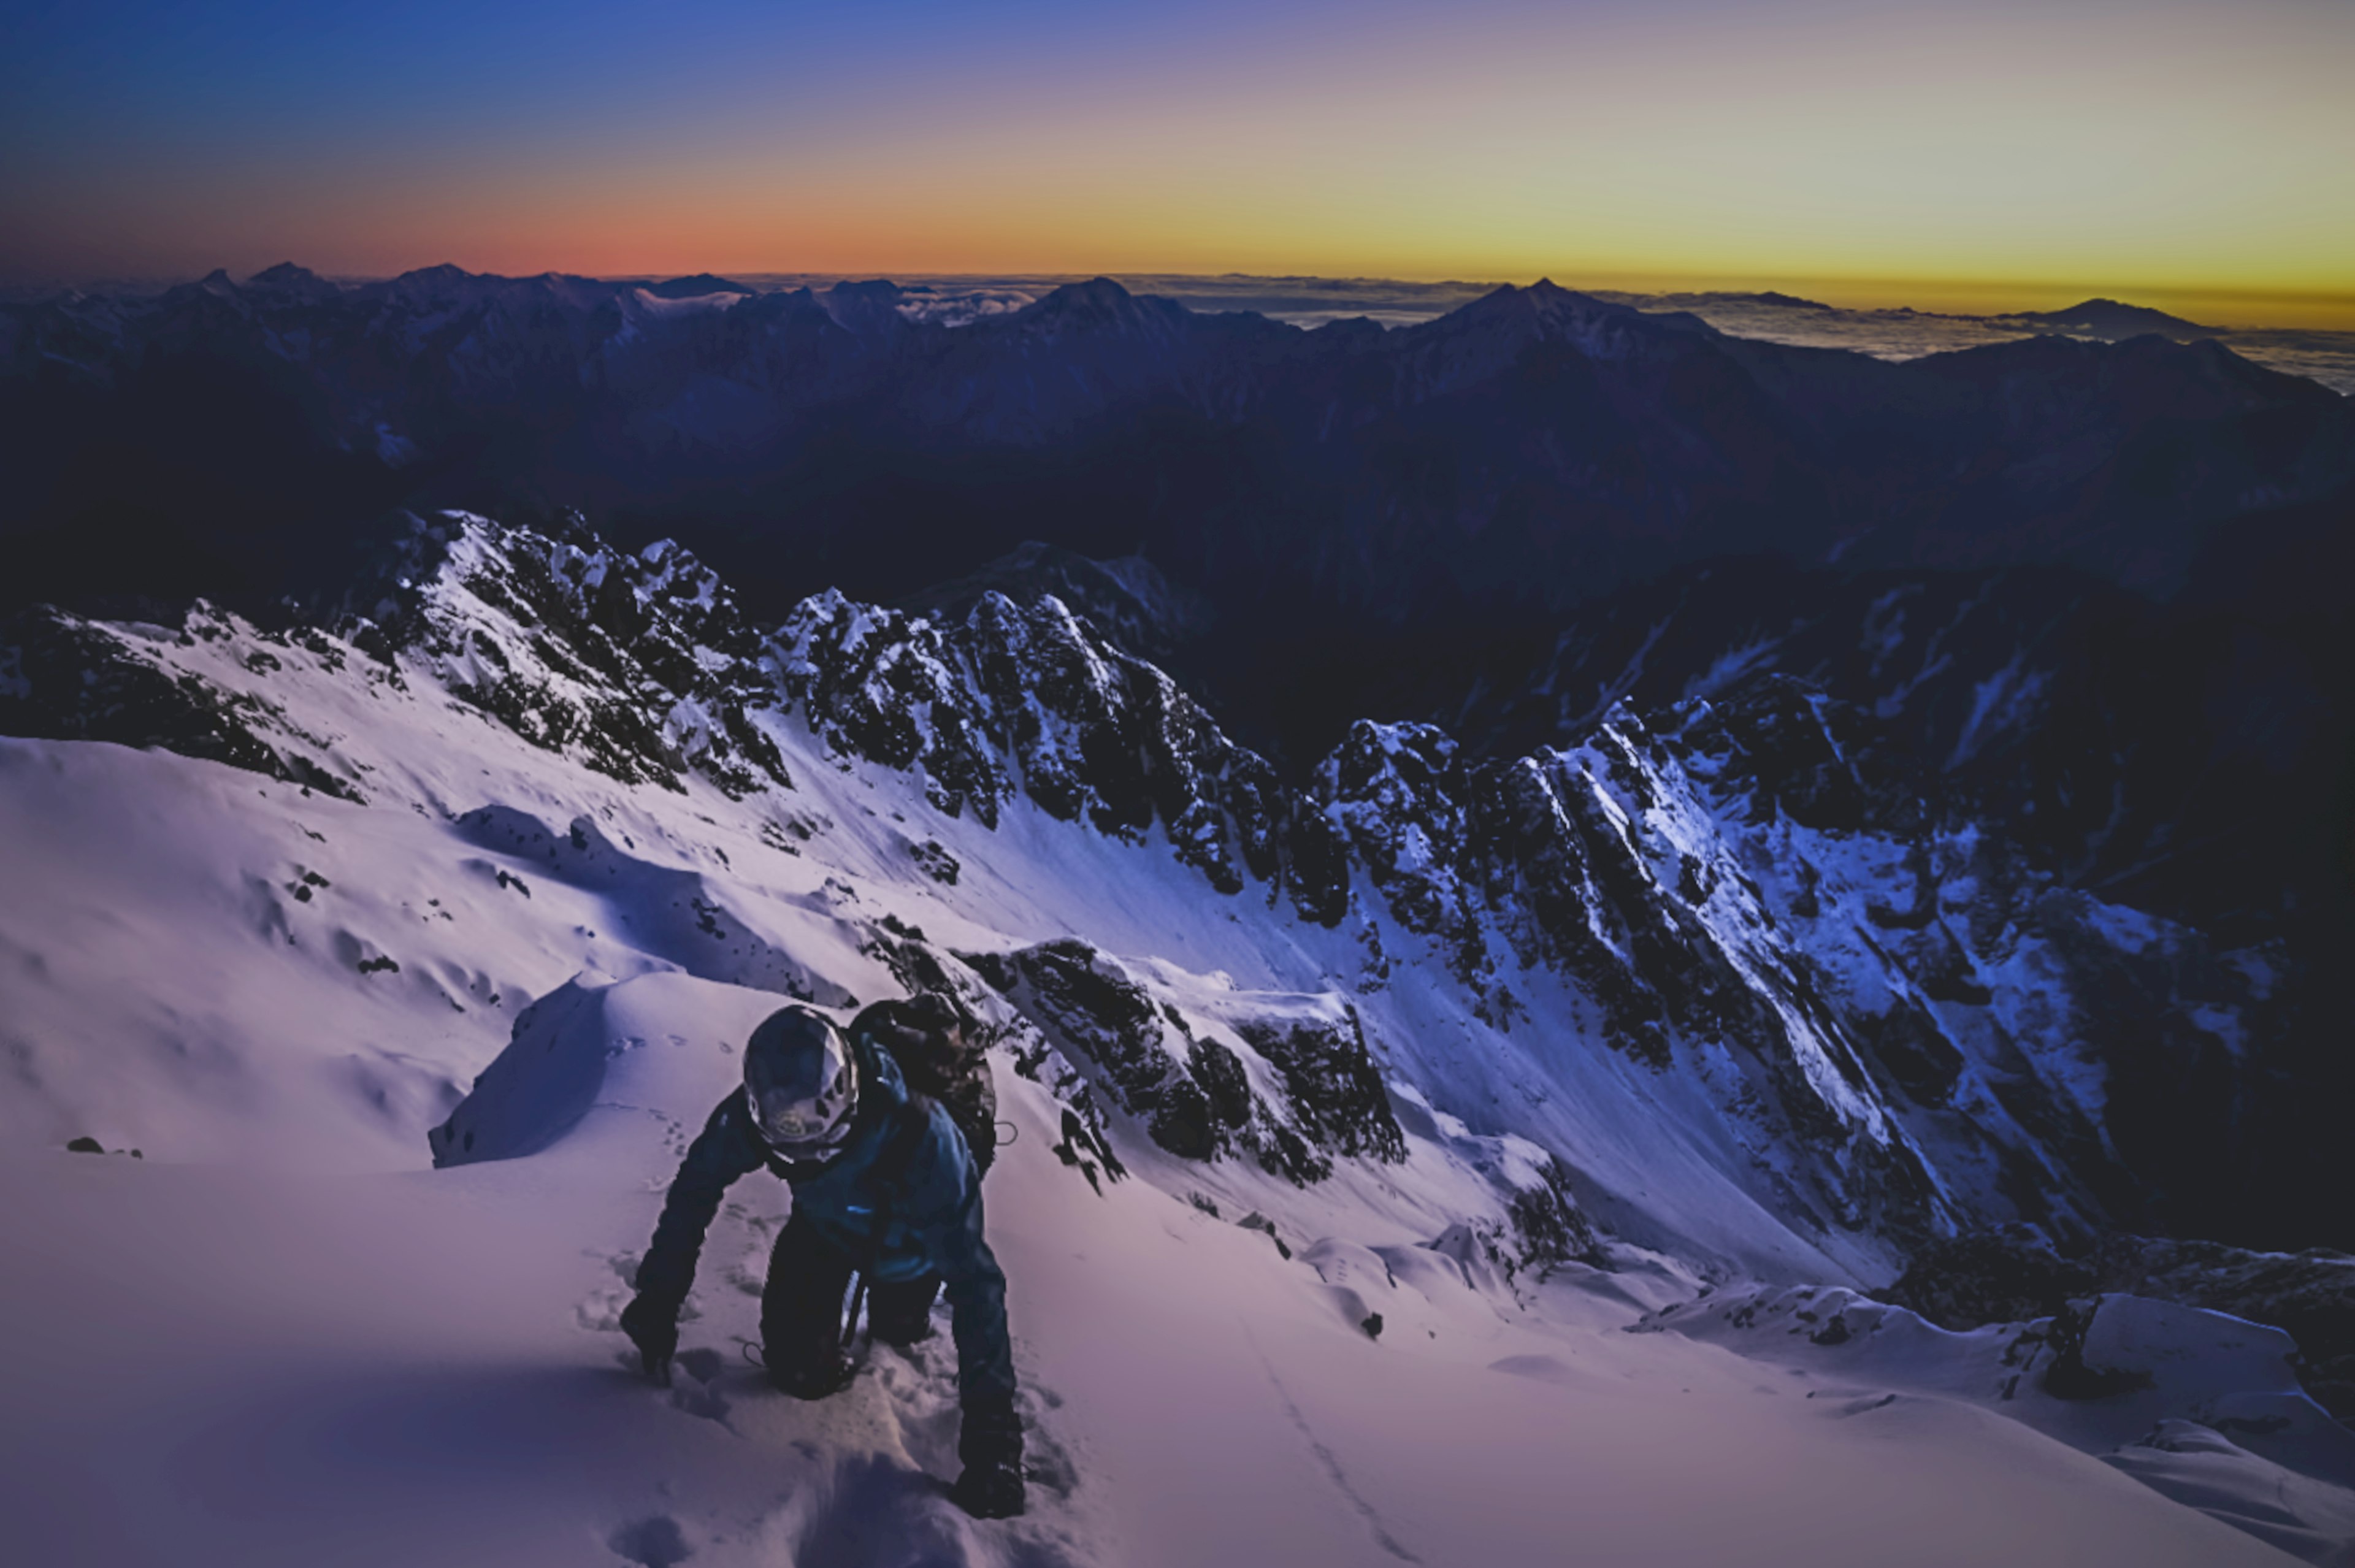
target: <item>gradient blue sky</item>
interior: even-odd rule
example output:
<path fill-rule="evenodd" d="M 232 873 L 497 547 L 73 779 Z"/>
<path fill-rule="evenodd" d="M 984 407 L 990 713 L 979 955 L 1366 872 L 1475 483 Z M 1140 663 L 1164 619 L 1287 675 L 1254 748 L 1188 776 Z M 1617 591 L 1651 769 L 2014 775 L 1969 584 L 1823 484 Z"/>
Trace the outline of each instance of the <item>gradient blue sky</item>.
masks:
<path fill-rule="evenodd" d="M 1811 280 L 1866 297 L 1960 303 L 1972 292 L 2103 289 L 2188 300 L 2211 290 L 2333 314 L 2355 293 L 2355 5 L 2343 0 L 1796 3 L 1466 0 L 1449 5 L 1289 0 L 1124 7 L 1071 4 L 315 5 L 20 4 L 0 23 L 0 272 L 15 278 L 242 272 L 286 257 L 336 274 L 381 273 L 442 261 L 499 271 L 1238 271 L 1564 279 L 1595 285 Z"/>

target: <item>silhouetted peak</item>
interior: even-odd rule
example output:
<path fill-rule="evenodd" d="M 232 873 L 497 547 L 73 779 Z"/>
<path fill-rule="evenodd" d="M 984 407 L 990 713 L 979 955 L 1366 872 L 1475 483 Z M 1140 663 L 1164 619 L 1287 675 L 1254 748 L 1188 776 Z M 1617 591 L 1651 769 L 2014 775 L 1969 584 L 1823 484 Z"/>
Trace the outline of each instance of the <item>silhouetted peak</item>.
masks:
<path fill-rule="evenodd" d="M 1429 324 L 1431 327 L 1442 330 L 1515 325 L 1540 333 L 1586 324 L 1603 317 L 1636 317 L 1638 313 L 1559 285 L 1543 277 L 1528 286 L 1504 284 Z"/>
<path fill-rule="evenodd" d="M 193 306 L 204 307 L 207 302 L 219 302 L 240 315 L 244 310 L 239 289 L 224 270 L 216 269 L 199 280 L 173 286 L 159 296 L 158 304 L 169 311 Z"/>
<path fill-rule="evenodd" d="M 1062 284 L 1050 292 L 1021 314 L 1025 315 L 1082 318 L 1114 319 L 1132 312 L 1137 298 L 1113 279 L 1100 276 L 1084 282 Z"/>
<path fill-rule="evenodd" d="M 392 280 L 394 285 L 414 288 L 445 287 L 474 281 L 477 276 L 454 264 L 442 263 L 404 272 Z"/>
<path fill-rule="evenodd" d="M 305 298 L 331 296 L 337 292 L 336 286 L 308 269 L 290 261 L 283 261 L 258 272 L 248 279 L 245 286 L 248 290 Z"/>
<path fill-rule="evenodd" d="M 1015 332 L 1038 331 L 1052 336 L 1066 334 L 1165 337 L 1184 330 L 1195 314 L 1178 302 L 1158 296 L 1136 295 L 1109 278 L 1099 277 L 1058 286 L 1021 310 L 999 319 Z"/>
<path fill-rule="evenodd" d="M 2174 334 L 2211 334 L 2224 330 L 2194 323 L 2151 307 L 2141 306 L 2097 296 L 2054 312 L 2021 312 L 2014 318 L 2105 336 L 2125 336 L 2142 333 Z"/>
<path fill-rule="evenodd" d="M 837 325 L 855 333 L 870 334 L 878 330 L 892 331 L 907 325 L 898 307 L 905 295 L 898 284 L 887 279 L 837 282 L 817 297 L 824 311 Z"/>

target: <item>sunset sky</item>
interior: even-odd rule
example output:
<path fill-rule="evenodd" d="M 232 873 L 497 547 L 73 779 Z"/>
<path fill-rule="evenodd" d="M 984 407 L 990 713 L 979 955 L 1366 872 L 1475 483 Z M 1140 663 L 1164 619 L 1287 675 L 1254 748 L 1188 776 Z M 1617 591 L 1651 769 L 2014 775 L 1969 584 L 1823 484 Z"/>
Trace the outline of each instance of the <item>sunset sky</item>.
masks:
<path fill-rule="evenodd" d="M 2355 321 L 2355 5 L 2346 0 L 1888 0 L 1394 3 L 1391 0 L 1224 0 L 1146 6 L 1093 3 L 621 5 L 15 3 L 0 33 L 0 272 L 13 281 L 243 273 L 287 258 L 336 275 L 378 275 L 442 261 L 495 272 L 1244 272 L 1556 280 L 1592 286 L 1806 283 L 1846 303 L 2006 306 L 2106 291 L 2228 320 Z"/>

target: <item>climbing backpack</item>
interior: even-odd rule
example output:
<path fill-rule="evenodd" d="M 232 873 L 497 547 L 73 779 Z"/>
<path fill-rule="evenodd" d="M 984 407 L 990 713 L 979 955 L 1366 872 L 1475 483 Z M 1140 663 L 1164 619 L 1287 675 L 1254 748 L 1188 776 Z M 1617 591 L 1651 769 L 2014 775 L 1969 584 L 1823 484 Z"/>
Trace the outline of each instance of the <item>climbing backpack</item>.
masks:
<path fill-rule="evenodd" d="M 940 992 L 924 992 L 905 1000 L 886 1000 L 870 1005 L 855 1018 L 849 1029 L 854 1040 L 862 1036 L 892 1057 L 911 1093 L 935 1101 L 946 1109 L 964 1139 L 979 1172 L 986 1172 L 995 1157 L 996 1146 L 996 1095 L 982 1044 L 974 1038 L 967 1019 L 952 999 Z"/>

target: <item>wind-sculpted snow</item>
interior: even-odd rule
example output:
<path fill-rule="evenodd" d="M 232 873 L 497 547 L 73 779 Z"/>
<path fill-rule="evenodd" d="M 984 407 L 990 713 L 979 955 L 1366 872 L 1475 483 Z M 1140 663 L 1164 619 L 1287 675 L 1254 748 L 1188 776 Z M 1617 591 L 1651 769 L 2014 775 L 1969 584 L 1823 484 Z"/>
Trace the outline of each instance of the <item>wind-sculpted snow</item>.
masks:
<path fill-rule="evenodd" d="M 561 834 L 527 813 L 493 805 L 462 815 L 451 825 L 458 837 L 605 903 L 613 925 L 627 935 L 634 947 L 699 978 L 794 998 L 840 1006 L 856 1000 L 846 991 L 815 974 L 783 944 L 753 928 L 730 905 L 736 901 L 723 881 L 702 872 L 677 869 L 639 853 L 627 837 L 617 846 L 591 817 L 576 817 Z M 828 912 L 822 917 L 847 944 L 854 939 L 842 923 Z"/>

